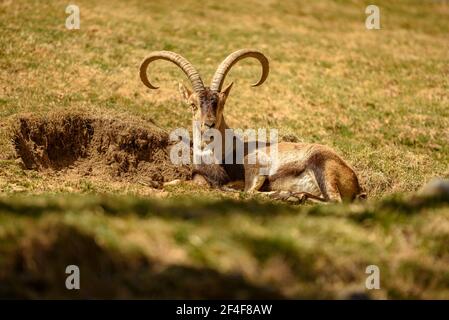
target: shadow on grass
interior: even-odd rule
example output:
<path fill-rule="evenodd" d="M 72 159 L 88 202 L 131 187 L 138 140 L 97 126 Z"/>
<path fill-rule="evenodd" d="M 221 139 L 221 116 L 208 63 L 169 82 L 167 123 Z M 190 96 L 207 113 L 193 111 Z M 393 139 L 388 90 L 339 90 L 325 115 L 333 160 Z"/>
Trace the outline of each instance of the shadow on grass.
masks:
<path fill-rule="evenodd" d="M 387 227 L 395 223 L 407 222 L 410 217 L 420 213 L 424 210 L 434 209 L 449 206 L 449 195 L 438 195 L 426 197 L 422 197 L 414 195 L 409 195 L 395 194 L 378 201 L 353 204 L 346 204 L 310 207 L 307 211 L 307 214 L 313 216 L 326 216 L 345 217 L 357 223 L 367 225 L 371 223 L 376 223 Z"/>
<path fill-rule="evenodd" d="M 411 215 L 419 213 L 423 210 L 436 208 L 449 205 L 449 196 L 422 197 L 402 195 L 393 195 L 382 200 L 356 203 L 352 204 L 334 204 L 294 206 L 276 202 L 268 202 L 255 199 L 245 200 L 223 199 L 206 199 L 198 197 L 180 197 L 164 199 L 147 199 L 129 196 L 110 196 L 61 194 L 57 196 L 16 196 L 8 198 L 0 198 L 0 212 L 28 216 L 39 216 L 46 213 L 82 212 L 80 211 L 101 212 L 112 216 L 135 215 L 141 217 L 159 217 L 167 219 L 201 220 L 217 216 L 225 216 L 237 214 L 249 215 L 256 217 L 270 217 L 284 215 L 297 215 L 301 213 L 317 217 L 324 216 L 342 217 L 347 218 L 357 223 L 368 224 L 372 222 L 387 225 L 407 220 Z"/>
<path fill-rule="evenodd" d="M 174 198 L 162 200 L 154 199 L 146 199 L 135 197 L 111 196 L 79 195 L 59 195 L 57 196 L 19 196 L 7 198 L 0 198 L 0 212 L 29 216 L 39 216 L 46 213 L 52 213 L 72 211 L 100 211 L 110 215 L 124 215 L 131 214 L 143 217 L 149 217 L 154 216 L 166 218 L 185 219 L 200 219 L 217 215 L 222 216 L 236 213 L 243 214 L 249 214 L 255 216 L 269 216 L 297 212 L 287 205 L 275 203 L 268 203 L 255 200 L 243 200 L 223 199 L 217 200 L 186 197 Z"/>
<path fill-rule="evenodd" d="M 324 253 L 322 254 L 316 250 L 313 254 L 304 250 L 300 250 L 295 243 L 287 239 L 280 237 L 250 237 L 246 235 L 241 235 L 239 239 L 243 245 L 247 248 L 260 263 L 265 263 L 274 257 L 278 257 L 287 264 L 294 273 L 296 278 L 302 281 L 308 281 L 315 282 L 320 272 L 315 268 L 314 263 L 321 254 L 324 258 Z"/>
<path fill-rule="evenodd" d="M 168 298 L 189 299 L 279 299 L 284 297 L 274 289 L 253 285 L 238 274 L 224 274 L 211 269 L 179 265 L 166 265 L 153 261 L 138 253 L 126 254 L 107 249 L 97 244 L 94 238 L 72 227 L 61 224 L 56 224 L 35 231 L 26 237 L 13 249 L 5 250 L 0 247 L 2 258 L 0 264 L 0 298 L 19 299 L 54 298 L 78 298 L 82 299 L 115 298 L 151 298 L 164 299 Z M 66 276 L 65 272 L 67 265 L 78 265 L 80 272 L 80 290 L 67 290 L 65 286 Z"/>

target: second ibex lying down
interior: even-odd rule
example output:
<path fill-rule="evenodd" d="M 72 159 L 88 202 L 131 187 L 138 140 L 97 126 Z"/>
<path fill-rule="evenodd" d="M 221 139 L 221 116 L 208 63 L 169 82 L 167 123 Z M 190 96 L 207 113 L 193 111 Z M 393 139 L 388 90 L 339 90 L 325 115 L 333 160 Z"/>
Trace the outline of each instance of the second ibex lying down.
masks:
<path fill-rule="evenodd" d="M 262 175 L 260 171 L 260 164 L 248 164 L 248 153 L 246 149 L 243 161 L 237 161 L 232 164 L 204 164 L 195 165 L 193 172 L 193 180 L 198 183 L 206 183 L 211 186 L 219 187 L 234 181 L 244 180 L 245 192 L 265 192 L 289 194 L 306 199 L 318 201 L 338 201 L 360 199 L 366 198 L 355 171 L 331 148 L 318 144 L 279 142 L 277 146 L 278 158 L 276 162 L 268 162 L 270 175 Z M 201 122 L 201 135 L 204 131 L 214 128 L 220 131 L 222 137 L 225 137 L 225 130 L 229 129 L 223 115 L 225 103 L 233 84 L 232 82 L 222 91 L 222 87 L 227 74 L 238 61 L 249 57 L 257 59 L 262 67 L 262 77 L 252 86 L 260 86 L 266 79 L 269 72 L 269 65 L 268 60 L 260 51 L 248 49 L 242 49 L 231 54 L 220 64 L 213 77 L 210 87 L 205 87 L 199 74 L 193 65 L 180 55 L 169 51 L 159 51 L 151 53 L 142 63 L 140 69 L 140 76 L 143 83 L 151 89 L 158 89 L 148 81 L 147 68 L 150 63 L 159 59 L 170 61 L 178 66 L 188 77 L 192 85 L 192 91 L 180 83 L 180 90 L 186 102 L 191 108 L 193 120 Z M 257 149 L 269 155 L 269 144 L 263 150 Z M 235 148 L 233 152 L 235 157 Z"/>

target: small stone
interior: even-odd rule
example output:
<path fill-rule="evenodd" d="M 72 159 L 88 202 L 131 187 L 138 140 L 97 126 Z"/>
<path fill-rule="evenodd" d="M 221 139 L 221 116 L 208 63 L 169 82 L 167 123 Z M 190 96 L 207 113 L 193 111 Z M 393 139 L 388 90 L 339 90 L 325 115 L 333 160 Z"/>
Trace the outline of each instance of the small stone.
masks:
<path fill-rule="evenodd" d="M 22 169 L 26 169 L 26 167 L 22 159 L 23 158 L 18 158 L 14 160 L 14 163 Z"/>
<path fill-rule="evenodd" d="M 297 197 L 291 196 L 286 199 L 286 200 L 290 202 L 295 202 L 293 203 L 299 202 L 299 199 Z"/>
<path fill-rule="evenodd" d="M 26 190 L 26 188 L 22 186 L 14 184 L 11 184 L 10 186 L 13 192 L 22 192 Z"/>
<path fill-rule="evenodd" d="M 418 195 L 422 197 L 432 197 L 445 196 L 449 196 L 449 179 L 434 179 L 431 181 L 423 187 L 418 191 Z"/>
<path fill-rule="evenodd" d="M 180 179 L 176 179 L 168 182 L 165 182 L 163 185 L 164 187 L 169 186 L 177 185 L 181 183 L 181 180 Z"/>

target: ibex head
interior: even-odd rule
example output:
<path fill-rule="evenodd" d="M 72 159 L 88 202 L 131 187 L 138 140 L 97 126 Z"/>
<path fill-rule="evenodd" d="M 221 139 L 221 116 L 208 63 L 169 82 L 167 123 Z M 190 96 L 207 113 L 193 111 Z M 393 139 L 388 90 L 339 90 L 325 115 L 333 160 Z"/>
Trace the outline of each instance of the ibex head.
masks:
<path fill-rule="evenodd" d="M 223 121 L 223 111 L 226 100 L 234 83 L 229 84 L 223 91 L 222 87 L 226 76 L 234 64 L 243 59 L 251 57 L 255 58 L 262 64 L 262 75 L 259 81 L 251 86 L 260 86 L 266 79 L 269 72 L 269 66 L 268 59 L 261 53 L 255 50 L 247 49 L 241 49 L 229 55 L 218 67 L 213 77 L 210 87 L 205 87 L 199 74 L 190 62 L 178 54 L 168 51 L 160 51 L 151 53 L 142 63 L 140 69 L 140 76 L 143 83 L 149 88 L 154 89 L 159 88 L 154 86 L 149 82 L 146 71 L 149 64 L 153 61 L 160 59 L 170 61 L 177 65 L 188 77 L 192 85 L 192 91 L 182 84 L 178 86 L 185 101 L 191 108 L 193 116 L 193 120 L 201 122 L 201 130 L 202 132 L 211 128 L 220 128 Z"/>

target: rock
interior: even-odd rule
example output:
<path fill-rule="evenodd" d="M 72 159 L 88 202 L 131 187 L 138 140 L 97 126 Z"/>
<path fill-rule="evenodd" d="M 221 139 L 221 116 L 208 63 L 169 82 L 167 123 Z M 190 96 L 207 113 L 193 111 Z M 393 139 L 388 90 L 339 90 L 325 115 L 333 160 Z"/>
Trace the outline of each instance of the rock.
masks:
<path fill-rule="evenodd" d="M 181 180 L 180 179 L 176 179 L 168 182 L 166 182 L 162 185 L 165 187 L 168 186 L 172 186 L 177 185 L 181 183 Z"/>
<path fill-rule="evenodd" d="M 437 178 L 432 180 L 427 184 L 420 189 L 417 194 L 421 197 L 449 197 L 449 179 L 441 179 Z"/>
<path fill-rule="evenodd" d="M 296 197 L 292 196 L 291 196 L 286 199 L 286 200 L 290 202 L 296 203 L 300 201 L 301 200 Z"/>

